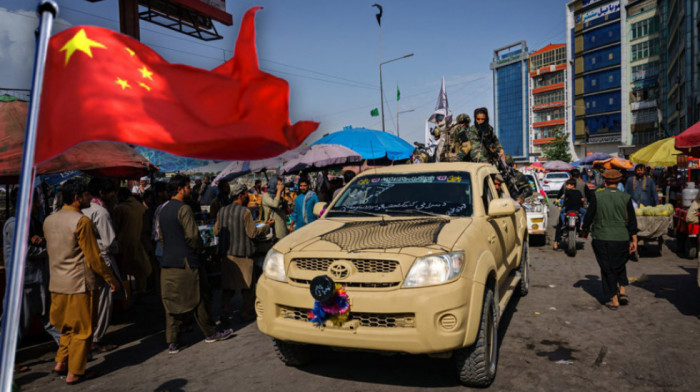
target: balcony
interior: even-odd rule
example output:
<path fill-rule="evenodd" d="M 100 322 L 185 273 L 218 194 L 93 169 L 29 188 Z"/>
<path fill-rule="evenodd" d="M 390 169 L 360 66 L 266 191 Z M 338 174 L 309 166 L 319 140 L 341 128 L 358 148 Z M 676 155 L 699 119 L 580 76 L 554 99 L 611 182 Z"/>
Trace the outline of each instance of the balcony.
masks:
<path fill-rule="evenodd" d="M 560 83 L 556 83 L 551 85 L 535 88 L 532 89 L 532 93 L 535 94 L 561 89 L 565 88 L 565 84 L 566 83 L 562 82 Z"/>

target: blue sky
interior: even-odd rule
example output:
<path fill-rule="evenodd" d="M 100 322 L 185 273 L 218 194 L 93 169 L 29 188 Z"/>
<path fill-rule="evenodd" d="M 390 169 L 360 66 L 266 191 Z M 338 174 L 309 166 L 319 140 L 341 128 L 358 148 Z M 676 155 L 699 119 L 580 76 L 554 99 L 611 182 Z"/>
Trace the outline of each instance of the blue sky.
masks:
<path fill-rule="evenodd" d="M 489 67 L 494 49 L 525 39 L 531 52 L 548 44 L 565 42 L 565 0 L 492 0 L 488 1 L 466 0 L 227 0 L 227 11 L 233 15 L 234 25 L 229 27 L 216 23 L 223 40 L 204 42 L 141 20 L 141 41 L 156 50 L 168 61 L 212 69 L 231 57 L 242 15 L 248 8 L 259 5 L 265 8 L 256 15 L 257 46 L 261 69 L 287 80 L 290 85 L 290 116 L 292 121 L 315 120 L 321 123 L 319 130 L 310 136 L 310 142 L 347 125 L 381 130 L 381 117 L 370 117 L 370 110 L 379 106 L 379 31 L 372 4 L 378 1 L 384 8 L 382 20 L 382 59 L 386 61 L 410 53 L 416 55 L 383 66 L 386 130 L 396 134 L 396 86 L 401 90 L 400 111 L 415 110 L 400 115 L 400 136 L 410 142 L 423 140 L 425 120 L 433 111 L 443 75 L 445 79 L 450 108 L 456 114 L 463 112 L 472 113 L 474 108 L 485 105 L 492 113 L 493 103 L 493 78 Z M 3 0 L 0 4 L 0 88 L 30 88 L 34 33 L 37 23 L 34 13 L 38 0 Z M 91 3 L 84 0 L 55 0 L 61 8 L 54 32 L 79 24 L 97 25 L 119 31 L 118 0 Z"/>

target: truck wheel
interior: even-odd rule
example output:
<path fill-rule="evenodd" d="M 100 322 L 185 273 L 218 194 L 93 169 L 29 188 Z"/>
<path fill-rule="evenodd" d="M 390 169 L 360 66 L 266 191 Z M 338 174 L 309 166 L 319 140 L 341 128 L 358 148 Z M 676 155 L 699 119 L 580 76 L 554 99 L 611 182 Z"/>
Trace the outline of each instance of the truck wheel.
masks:
<path fill-rule="evenodd" d="M 495 297 L 492 289 L 487 288 L 484 297 L 480 326 L 477 337 L 476 342 L 471 346 L 456 350 L 454 354 L 455 362 L 460 382 L 467 386 L 474 387 L 487 387 L 492 383 L 496 375 L 498 350 L 498 312 Z"/>
<path fill-rule="evenodd" d="M 527 295 L 529 291 L 529 247 L 526 241 L 523 246 L 520 264 L 518 271 L 520 273 L 521 279 L 516 290 L 516 295 L 523 297 Z"/>
<path fill-rule="evenodd" d="M 310 355 L 308 346 L 285 342 L 277 339 L 273 339 L 273 343 L 276 355 L 285 365 L 297 367 L 307 364 L 310 360 Z"/>
<path fill-rule="evenodd" d="M 577 252 L 576 245 L 576 235 L 574 231 L 570 231 L 568 235 L 567 244 L 567 248 L 566 252 L 568 256 L 572 257 L 576 257 L 575 256 Z"/>

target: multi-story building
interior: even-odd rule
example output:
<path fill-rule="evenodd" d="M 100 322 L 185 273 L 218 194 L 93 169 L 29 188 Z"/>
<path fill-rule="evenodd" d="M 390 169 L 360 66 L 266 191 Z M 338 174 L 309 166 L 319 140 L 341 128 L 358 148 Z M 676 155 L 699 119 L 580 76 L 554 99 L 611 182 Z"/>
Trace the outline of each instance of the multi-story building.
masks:
<path fill-rule="evenodd" d="M 567 61 L 573 68 L 569 75 L 571 104 L 568 108 L 571 120 L 567 126 L 567 132 L 572 133 L 575 155 L 581 157 L 590 151 L 618 154 L 620 145 L 630 144 L 628 132 L 621 132 L 630 128 L 626 117 L 622 117 L 622 108 L 628 107 L 628 95 L 623 90 L 622 80 L 627 81 L 627 67 L 621 66 L 627 62 L 628 50 L 627 30 L 621 26 L 626 19 L 626 0 L 572 0 L 567 5 Z"/>
<path fill-rule="evenodd" d="M 659 12 L 657 6 L 657 0 L 631 0 L 627 6 L 627 23 L 630 53 L 629 60 L 625 65 L 629 70 L 629 108 L 623 112 L 623 116 L 628 116 L 631 145 L 635 149 L 665 137 L 659 126 L 659 87 L 658 80 L 661 68 L 660 55 Z"/>
<path fill-rule="evenodd" d="M 700 90 L 698 70 L 699 53 L 698 28 L 698 0 L 658 0 L 660 36 L 661 71 L 659 81 L 661 101 L 662 131 L 667 135 L 675 135 L 691 126 L 700 119 Z"/>
<path fill-rule="evenodd" d="M 550 44 L 539 50 L 534 52 L 529 55 L 529 143 L 530 156 L 536 158 L 542 155 L 541 147 L 555 140 L 555 135 L 558 131 L 565 132 L 567 121 L 567 80 L 566 44 Z"/>
<path fill-rule="evenodd" d="M 495 50 L 490 68 L 493 72 L 494 110 L 494 129 L 506 153 L 511 155 L 518 162 L 529 162 L 528 143 L 528 51 L 526 41 L 521 41 Z"/>

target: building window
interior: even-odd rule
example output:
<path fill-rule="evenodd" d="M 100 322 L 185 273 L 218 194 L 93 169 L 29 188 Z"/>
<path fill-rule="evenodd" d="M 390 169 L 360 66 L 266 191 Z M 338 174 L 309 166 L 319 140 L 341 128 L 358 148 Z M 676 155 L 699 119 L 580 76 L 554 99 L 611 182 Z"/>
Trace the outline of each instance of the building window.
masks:
<path fill-rule="evenodd" d="M 654 34 L 658 32 L 658 28 L 659 26 L 657 17 L 653 17 L 631 24 L 631 40 L 635 40 L 639 38 Z"/>
<path fill-rule="evenodd" d="M 644 59 L 658 55 L 659 50 L 659 46 L 658 39 L 654 39 L 648 41 L 642 42 L 631 46 L 631 58 L 633 62 L 635 61 Z"/>
<path fill-rule="evenodd" d="M 591 79 L 591 86 L 596 86 L 597 80 L 595 79 Z"/>
<path fill-rule="evenodd" d="M 609 99 L 609 105 L 613 105 L 614 101 L 614 100 L 611 96 Z"/>

